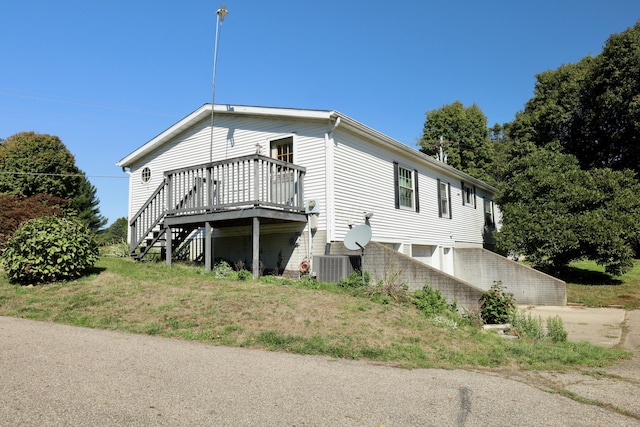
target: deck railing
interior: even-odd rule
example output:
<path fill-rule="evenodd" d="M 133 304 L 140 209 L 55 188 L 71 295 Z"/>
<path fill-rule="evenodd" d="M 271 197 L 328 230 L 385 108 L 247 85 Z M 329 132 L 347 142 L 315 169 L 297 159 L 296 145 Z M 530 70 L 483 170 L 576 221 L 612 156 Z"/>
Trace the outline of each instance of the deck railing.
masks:
<path fill-rule="evenodd" d="M 167 186 L 167 214 L 172 215 L 186 215 L 248 207 L 266 207 L 304 211 L 304 203 L 303 192 L 305 168 L 260 155 L 252 155 L 165 172 Z"/>
<path fill-rule="evenodd" d="M 154 193 L 130 222 L 132 251 L 141 244 L 166 215 L 175 216 L 184 216 L 255 207 L 304 212 L 304 184 L 305 168 L 257 154 L 178 169 L 165 172 L 164 182 Z"/>

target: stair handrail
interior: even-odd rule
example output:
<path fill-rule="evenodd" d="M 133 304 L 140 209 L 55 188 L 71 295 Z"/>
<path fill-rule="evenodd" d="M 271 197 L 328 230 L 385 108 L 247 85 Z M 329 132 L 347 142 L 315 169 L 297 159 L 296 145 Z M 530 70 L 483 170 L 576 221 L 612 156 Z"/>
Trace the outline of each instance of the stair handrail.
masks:
<path fill-rule="evenodd" d="M 165 200 L 167 183 L 164 179 L 158 187 L 141 207 L 129 222 L 131 232 L 130 237 L 130 250 L 134 251 L 163 220 L 167 210 Z M 153 202 L 158 202 L 155 206 Z M 152 216 L 154 211 L 156 216 Z M 155 210 L 151 211 L 154 206 Z M 149 214 L 149 217 L 144 216 Z"/>

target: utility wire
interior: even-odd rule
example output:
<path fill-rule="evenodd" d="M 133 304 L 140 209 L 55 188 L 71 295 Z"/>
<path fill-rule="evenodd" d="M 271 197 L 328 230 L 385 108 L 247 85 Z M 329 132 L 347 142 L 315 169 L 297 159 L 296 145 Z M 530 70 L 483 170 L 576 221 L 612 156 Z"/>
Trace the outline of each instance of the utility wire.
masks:
<path fill-rule="evenodd" d="M 19 175 L 42 176 L 46 176 L 69 177 L 80 177 L 97 178 L 120 179 L 128 179 L 128 176 L 116 176 L 96 175 L 74 174 L 66 173 L 68 174 L 56 173 L 47 173 L 25 172 L 20 172 L 0 171 L 0 175 Z"/>

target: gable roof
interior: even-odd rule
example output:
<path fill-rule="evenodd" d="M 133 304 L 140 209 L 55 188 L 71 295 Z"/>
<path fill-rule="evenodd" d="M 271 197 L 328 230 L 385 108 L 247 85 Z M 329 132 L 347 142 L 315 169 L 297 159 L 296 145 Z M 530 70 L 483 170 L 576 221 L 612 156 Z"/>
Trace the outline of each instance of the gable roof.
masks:
<path fill-rule="evenodd" d="M 330 123 L 339 123 L 339 126 L 375 142 L 393 151 L 419 159 L 434 169 L 457 176 L 462 180 L 476 185 L 495 194 L 497 189 L 490 185 L 433 158 L 369 127 L 335 110 L 318 110 L 249 106 L 225 104 L 215 104 L 213 112 L 214 116 L 227 114 L 270 117 L 275 118 L 286 118 L 324 121 Z M 212 117 L 211 104 L 205 104 L 152 139 L 120 160 L 116 165 L 123 168 L 129 167 L 144 156 L 154 151 L 176 136 L 207 117 Z"/>

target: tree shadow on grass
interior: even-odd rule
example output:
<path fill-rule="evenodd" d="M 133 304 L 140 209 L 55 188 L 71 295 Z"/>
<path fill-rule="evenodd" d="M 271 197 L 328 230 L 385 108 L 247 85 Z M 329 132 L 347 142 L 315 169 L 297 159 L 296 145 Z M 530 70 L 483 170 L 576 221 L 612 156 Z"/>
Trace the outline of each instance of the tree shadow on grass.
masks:
<path fill-rule="evenodd" d="M 98 275 L 102 272 L 108 270 L 104 267 L 102 267 L 92 266 L 83 271 L 82 276 L 83 277 L 85 277 L 93 275 Z"/>
<path fill-rule="evenodd" d="M 567 267 L 555 275 L 566 282 L 580 285 L 591 286 L 618 286 L 623 284 L 623 281 L 603 272 L 593 271 L 591 270 L 573 267 Z"/>

